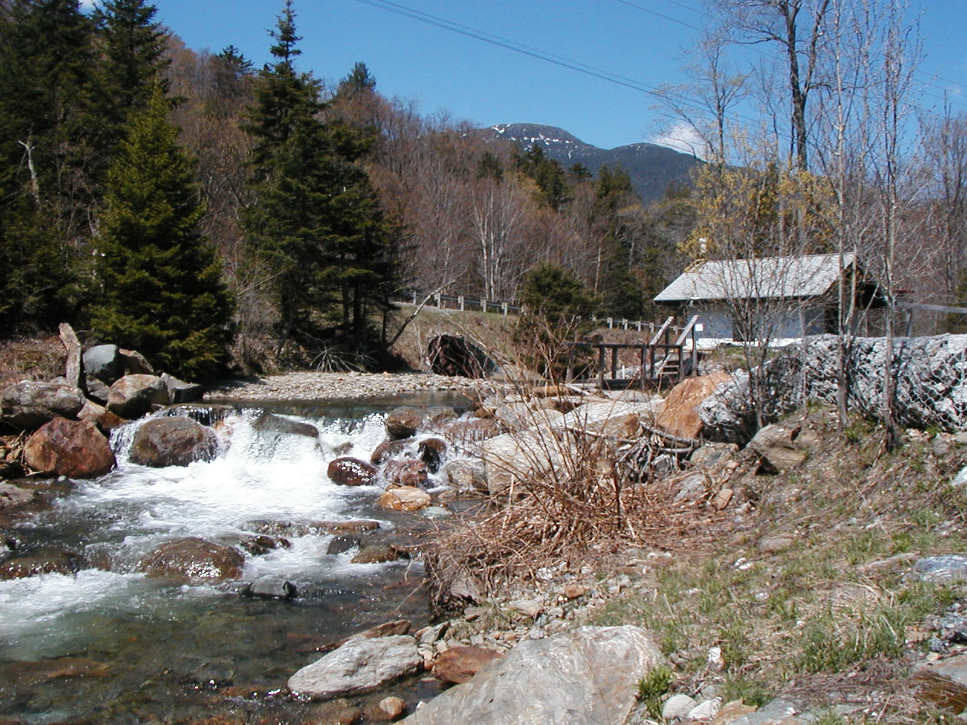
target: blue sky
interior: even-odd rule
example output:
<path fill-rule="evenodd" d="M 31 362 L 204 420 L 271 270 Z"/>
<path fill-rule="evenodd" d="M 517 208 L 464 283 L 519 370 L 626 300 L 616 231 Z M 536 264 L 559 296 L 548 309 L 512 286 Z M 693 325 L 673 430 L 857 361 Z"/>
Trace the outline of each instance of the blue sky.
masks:
<path fill-rule="evenodd" d="M 578 64 L 628 79 L 636 90 L 411 19 L 367 3 L 372 0 L 296 0 L 297 26 L 302 37 L 300 66 L 328 83 L 347 75 L 356 61 L 366 62 L 382 93 L 415 102 L 422 113 L 448 112 L 452 118 L 482 125 L 517 122 L 540 123 L 563 127 L 586 142 L 606 148 L 658 138 L 661 122 L 654 97 L 638 89 L 685 81 L 681 73 L 685 53 L 705 21 L 700 0 L 390 0 L 398 5 Z M 155 0 L 159 19 L 195 50 L 209 49 L 216 52 L 232 43 L 259 66 L 269 59 L 267 29 L 274 27 L 283 0 Z M 919 79 L 930 84 L 924 102 L 938 107 L 946 90 L 956 109 L 967 111 L 967 66 L 963 37 L 967 27 L 967 0 L 914 0 L 926 53 Z"/>

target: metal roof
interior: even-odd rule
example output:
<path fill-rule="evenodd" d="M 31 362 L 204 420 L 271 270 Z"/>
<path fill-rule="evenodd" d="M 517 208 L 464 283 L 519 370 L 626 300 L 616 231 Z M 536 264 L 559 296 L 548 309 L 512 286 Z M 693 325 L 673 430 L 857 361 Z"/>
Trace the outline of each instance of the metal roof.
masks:
<path fill-rule="evenodd" d="M 817 297 L 827 293 L 836 281 L 839 273 L 839 254 L 824 254 L 793 257 L 778 257 L 709 261 L 702 262 L 687 270 L 654 298 L 655 302 L 679 302 L 692 300 L 760 299 Z M 843 265 L 846 269 L 854 263 L 854 253 L 843 254 Z"/>

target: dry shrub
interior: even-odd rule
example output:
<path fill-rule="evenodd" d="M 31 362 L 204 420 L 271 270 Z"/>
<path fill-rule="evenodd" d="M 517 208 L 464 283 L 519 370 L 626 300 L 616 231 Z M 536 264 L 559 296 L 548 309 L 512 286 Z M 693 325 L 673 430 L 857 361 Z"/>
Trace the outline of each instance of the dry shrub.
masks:
<path fill-rule="evenodd" d="M 652 434 L 633 441 L 583 431 L 545 428 L 543 434 L 523 433 L 517 439 L 522 446 L 515 463 L 506 465 L 515 481 L 505 498 L 492 500 L 489 512 L 469 517 L 436 536 L 428 545 L 426 557 L 435 607 L 441 612 L 461 603 L 455 591 L 477 590 L 480 594 L 494 592 L 513 583 L 537 579 L 541 568 L 559 566 L 562 561 L 573 571 L 588 563 L 601 563 L 601 556 L 630 546 L 675 549 L 709 543 L 722 517 L 694 500 L 675 501 L 679 477 L 652 478 L 643 463 L 666 443 Z"/>
<path fill-rule="evenodd" d="M 23 380 L 32 380 L 49 381 L 65 373 L 65 349 L 59 338 L 55 334 L 47 337 L 11 339 L 0 342 L 0 389 Z"/>

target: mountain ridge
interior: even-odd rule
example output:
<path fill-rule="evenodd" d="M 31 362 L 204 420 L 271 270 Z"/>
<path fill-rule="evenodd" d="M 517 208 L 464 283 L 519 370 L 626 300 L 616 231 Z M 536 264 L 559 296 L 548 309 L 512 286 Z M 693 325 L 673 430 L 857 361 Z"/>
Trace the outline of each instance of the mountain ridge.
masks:
<path fill-rule="evenodd" d="M 621 166 L 628 172 L 635 189 L 646 205 L 659 199 L 664 195 L 670 184 L 689 184 L 692 172 L 704 162 L 695 157 L 657 144 L 643 142 L 616 147 L 612 149 L 603 149 L 584 142 L 566 130 L 558 127 L 541 124 L 524 123 L 494 124 L 486 130 L 493 134 L 494 139 L 500 138 L 519 143 L 526 148 L 539 143 L 547 156 L 557 161 L 567 168 L 576 163 L 580 163 L 596 174 L 603 164 L 613 168 Z"/>

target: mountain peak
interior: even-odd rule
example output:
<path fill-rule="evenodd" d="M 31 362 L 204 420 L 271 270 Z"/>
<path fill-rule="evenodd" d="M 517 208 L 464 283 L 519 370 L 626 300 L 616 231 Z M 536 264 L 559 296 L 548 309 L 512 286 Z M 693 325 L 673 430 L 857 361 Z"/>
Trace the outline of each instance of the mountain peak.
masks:
<path fill-rule="evenodd" d="M 593 173 L 597 173 L 601 166 L 606 165 L 612 168 L 621 167 L 628 172 L 632 182 L 643 203 L 648 204 L 661 198 L 671 183 L 690 183 L 692 171 L 703 162 L 692 156 L 669 148 L 646 142 L 627 145 L 607 150 L 585 143 L 567 131 L 558 127 L 539 124 L 514 123 L 493 125 L 488 130 L 494 137 L 509 140 L 528 148 L 536 144 L 540 145 L 548 157 L 557 161 L 567 168 L 576 163 L 581 163 Z"/>

